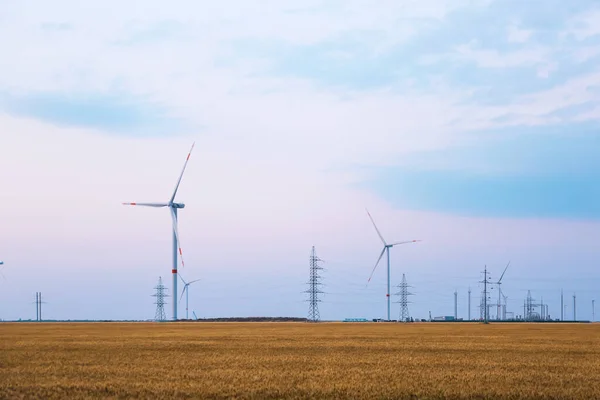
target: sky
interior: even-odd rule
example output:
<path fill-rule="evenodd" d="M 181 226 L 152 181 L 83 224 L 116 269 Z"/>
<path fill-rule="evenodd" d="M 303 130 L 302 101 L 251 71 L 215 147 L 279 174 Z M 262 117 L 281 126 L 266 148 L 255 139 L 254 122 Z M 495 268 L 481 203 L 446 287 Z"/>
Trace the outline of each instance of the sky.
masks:
<path fill-rule="evenodd" d="M 468 317 L 467 292 L 472 289 L 471 315 L 478 317 L 484 267 L 495 283 L 510 260 L 502 285 L 509 311 L 521 316 L 526 292 L 548 304 L 551 317 L 560 315 L 560 291 L 565 290 L 566 318 L 572 318 L 575 293 L 579 319 L 592 319 L 592 300 L 599 299 L 600 167 L 600 7 L 596 1 L 427 0 L 379 1 L 347 0 L 177 1 L 168 4 L 153 0 L 121 2 L 110 0 L 89 4 L 67 0 L 49 2 L 0 0 L 0 37 L 0 91 L 0 261 L 0 320 L 35 318 L 35 292 L 42 291 L 44 319 L 153 319 L 153 289 L 160 275 L 169 289 L 167 316 L 171 318 L 171 223 L 168 209 L 123 207 L 122 202 L 168 202 L 192 142 L 196 143 L 176 200 L 187 205 L 179 214 L 179 231 L 186 266 L 179 271 L 186 280 L 201 279 L 189 287 L 189 312 L 201 318 L 247 316 L 305 316 L 311 246 L 323 261 L 321 319 L 386 318 L 386 265 L 379 265 L 367 286 L 367 279 L 383 246 L 365 212 L 368 208 L 387 242 L 422 239 L 419 243 L 394 247 L 391 252 L 391 284 L 397 287 L 404 273 L 411 288 L 410 314 L 417 318 L 453 314 L 453 292 L 458 291 L 458 317 Z M 398 318 L 399 304 L 392 303 L 392 318 Z M 184 296 L 178 316 L 186 316 Z M 491 299 L 499 295 L 494 284 Z"/>

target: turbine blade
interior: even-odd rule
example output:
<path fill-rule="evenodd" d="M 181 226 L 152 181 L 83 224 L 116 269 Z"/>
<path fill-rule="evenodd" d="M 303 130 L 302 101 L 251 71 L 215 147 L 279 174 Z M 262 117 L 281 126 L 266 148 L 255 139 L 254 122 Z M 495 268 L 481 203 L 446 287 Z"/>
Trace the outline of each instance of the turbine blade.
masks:
<path fill-rule="evenodd" d="M 183 278 L 179 272 L 177 273 L 180 278 L 184 284 L 185 285 L 187 285 L 187 283 Z"/>
<path fill-rule="evenodd" d="M 171 208 L 171 213 L 173 224 L 173 230 L 175 234 L 177 243 L 177 248 L 178 246 L 179 253 L 181 260 L 182 267 L 184 267 L 184 263 L 181 246 L 179 234 L 178 229 L 178 225 L 177 218 L 175 213 L 175 209 Z"/>
<path fill-rule="evenodd" d="M 181 302 L 181 300 L 184 294 L 187 289 L 188 285 L 185 285 L 183 290 L 182 291 L 180 298 L 178 302 Z"/>
<path fill-rule="evenodd" d="M 407 241 L 397 242 L 390 245 L 391 246 L 406 244 L 411 243 L 421 242 L 423 240 L 411 240 Z"/>
<path fill-rule="evenodd" d="M 505 268 L 505 269 L 502 274 L 498 282 L 498 284 L 500 284 L 503 277 L 507 269 L 510 264 L 510 261 L 509 261 Z"/>
<path fill-rule="evenodd" d="M 157 207 L 166 207 L 170 205 L 167 203 L 138 203 L 132 202 L 130 203 L 122 203 L 123 205 L 138 206 Z"/>
<path fill-rule="evenodd" d="M 170 200 L 170 204 L 172 204 L 174 200 L 176 195 L 183 176 L 188 162 L 192 152 L 195 145 L 195 142 L 194 142 L 189 152 L 187 157 L 182 171 L 177 182 L 175 189 L 172 196 Z"/>
<path fill-rule="evenodd" d="M 376 231 L 378 235 L 382 241 L 384 245 L 388 245 L 387 244 L 380 232 L 375 223 L 374 220 L 368 210 L 367 208 L 366 211 Z"/>
<path fill-rule="evenodd" d="M 386 247 L 384 247 L 374 267 L 368 280 L 367 284 L 369 283 L 378 265 L 384 254 L 386 250 Z"/>
<path fill-rule="evenodd" d="M 188 285 L 192 285 L 191 284 L 199 281 L 202 279 L 198 279 L 191 281 L 188 283 Z"/>

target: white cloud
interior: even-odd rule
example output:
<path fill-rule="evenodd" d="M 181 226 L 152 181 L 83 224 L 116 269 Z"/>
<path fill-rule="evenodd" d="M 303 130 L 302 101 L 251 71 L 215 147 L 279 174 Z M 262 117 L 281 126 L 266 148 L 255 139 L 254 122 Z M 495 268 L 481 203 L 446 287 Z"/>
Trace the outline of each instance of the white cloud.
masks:
<path fill-rule="evenodd" d="M 513 24 L 508 27 L 508 32 L 507 37 L 509 42 L 518 43 L 526 43 L 529 39 L 533 32 L 532 30 L 522 29 Z"/>
<path fill-rule="evenodd" d="M 474 48 L 473 44 L 465 44 L 457 47 L 457 51 L 461 58 L 475 62 L 478 67 L 485 68 L 503 68 L 526 67 L 535 66 L 544 63 L 549 55 L 549 49 L 541 47 L 525 49 L 502 53 L 496 50 L 484 49 L 478 49 Z"/>
<path fill-rule="evenodd" d="M 569 22 L 569 27 L 561 34 L 563 36 L 573 35 L 577 40 L 582 41 L 586 39 L 600 34 L 600 8 L 594 8 L 596 9 L 589 10 L 573 18 Z"/>

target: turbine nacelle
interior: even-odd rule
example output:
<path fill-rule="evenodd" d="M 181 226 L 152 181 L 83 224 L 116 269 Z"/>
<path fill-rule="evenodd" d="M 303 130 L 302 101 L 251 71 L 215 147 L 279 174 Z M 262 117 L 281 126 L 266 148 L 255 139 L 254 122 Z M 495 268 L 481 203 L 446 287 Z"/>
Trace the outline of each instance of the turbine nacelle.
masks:
<path fill-rule="evenodd" d="M 169 207 L 178 209 L 182 209 L 185 208 L 185 204 L 181 203 L 171 203 Z"/>

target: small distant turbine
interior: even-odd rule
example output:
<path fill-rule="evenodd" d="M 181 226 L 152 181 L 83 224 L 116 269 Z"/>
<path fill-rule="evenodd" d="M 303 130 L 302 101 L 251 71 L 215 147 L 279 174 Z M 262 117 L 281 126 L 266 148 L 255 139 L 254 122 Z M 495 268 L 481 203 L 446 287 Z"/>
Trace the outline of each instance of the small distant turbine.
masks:
<path fill-rule="evenodd" d="M 189 319 L 188 312 L 188 302 L 189 298 L 188 297 L 189 293 L 189 289 L 188 288 L 191 284 L 196 282 L 200 280 L 201 279 L 197 279 L 189 282 L 186 282 L 180 274 L 178 274 L 180 278 L 184 284 L 184 288 L 183 288 L 181 296 L 179 300 L 179 302 L 185 293 L 186 295 L 186 320 Z"/>
<path fill-rule="evenodd" d="M 369 217 L 374 227 L 384 246 L 368 280 L 369 283 L 378 265 L 384 254 L 387 252 L 387 291 L 386 295 L 387 299 L 387 320 L 390 321 L 390 255 L 389 251 L 393 246 L 405 244 L 412 243 L 420 242 L 422 240 L 412 240 L 399 242 L 388 244 L 385 240 L 381 234 L 368 210 L 366 210 Z"/>
<path fill-rule="evenodd" d="M 502 279 L 506 271 L 510 264 L 510 261 L 509 261 L 499 279 L 496 283 L 498 286 L 498 295 L 497 314 L 497 318 L 498 320 L 502 319 L 501 316 L 501 297 L 503 294 L 501 288 Z"/>
<path fill-rule="evenodd" d="M 177 275 L 178 253 L 181 260 L 182 268 L 184 264 L 178 230 L 178 225 L 177 210 L 185 208 L 185 204 L 174 202 L 180 184 L 195 144 L 194 142 L 187 156 L 183 169 L 175 187 L 175 189 L 168 203 L 123 203 L 123 205 L 155 207 L 166 207 L 170 208 L 172 220 L 173 240 L 173 264 L 172 268 L 173 296 L 176 296 L 177 290 Z M 177 320 L 177 301 L 173 300 L 173 320 Z"/>

